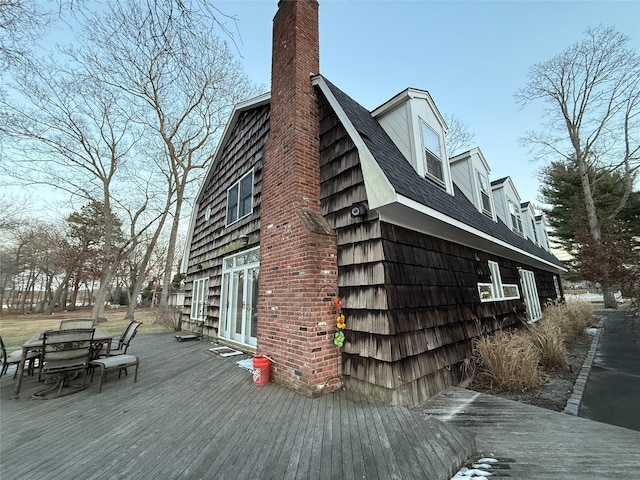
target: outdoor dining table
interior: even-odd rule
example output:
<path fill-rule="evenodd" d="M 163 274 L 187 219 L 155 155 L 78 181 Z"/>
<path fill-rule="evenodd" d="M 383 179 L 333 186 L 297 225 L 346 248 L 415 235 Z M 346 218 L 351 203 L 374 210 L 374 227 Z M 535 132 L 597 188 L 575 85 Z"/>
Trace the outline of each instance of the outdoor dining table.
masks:
<path fill-rule="evenodd" d="M 21 360 L 18 366 L 16 383 L 14 389 L 14 399 L 18 399 L 27 357 L 30 351 L 42 350 L 44 331 L 42 331 L 35 334 L 22 345 L 22 355 Z M 111 342 L 114 336 L 105 330 L 100 328 L 95 328 L 92 344 L 106 344 L 106 355 L 109 356 L 111 348 Z"/>

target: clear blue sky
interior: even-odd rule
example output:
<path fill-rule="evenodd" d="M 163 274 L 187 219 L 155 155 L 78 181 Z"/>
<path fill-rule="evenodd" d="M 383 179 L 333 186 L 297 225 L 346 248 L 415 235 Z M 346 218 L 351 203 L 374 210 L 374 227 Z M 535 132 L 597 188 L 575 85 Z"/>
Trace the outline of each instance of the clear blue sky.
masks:
<path fill-rule="evenodd" d="M 523 200 L 537 203 L 538 189 L 537 171 L 541 164 L 533 164 L 526 148 L 520 146 L 519 140 L 527 130 L 536 129 L 540 122 L 541 105 L 531 105 L 522 110 L 515 104 L 514 93 L 525 85 L 530 65 L 544 61 L 584 38 L 583 32 L 590 26 L 612 26 L 631 38 L 631 46 L 640 52 L 640 1 L 427 1 L 319 0 L 320 68 L 322 74 L 370 111 L 409 86 L 428 90 L 441 111 L 459 117 L 475 135 L 474 144 L 482 150 L 492 170 L 492 180 L 511 175 Z M 236 18 L 240 38 L 237 44 L 246 71 L 252 80 L 269 88 L 270 74 L 272 22 L 277 8 L 277 0 L 224 0 L 216 4 L 221 11 Z"/>

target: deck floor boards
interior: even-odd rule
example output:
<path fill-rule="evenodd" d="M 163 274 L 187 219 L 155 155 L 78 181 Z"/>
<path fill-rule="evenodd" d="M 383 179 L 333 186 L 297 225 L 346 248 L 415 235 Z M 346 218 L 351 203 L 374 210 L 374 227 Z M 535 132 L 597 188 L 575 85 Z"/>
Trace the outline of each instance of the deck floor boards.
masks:
<path fill-rule="evenodd" d="M 25 377 L 20 399 L 12 399 L 14 383 L 11 371 L 0 379 L 0 477 L 4 480 L 57 479 L 82 478 L 87 480 L 210 479 L 389 479 L 449 479 L 464 459 L 492 455 L 511 478 L 563 479 L 582 478 L 640 479 L 640 433 L 461 389 L 451 388 L 415 408 L 390 407 L 342 390 L 312 400 L 273 383 L 262 386 L 253 385 L 250 372 L 234 364 L 243 357 L 224 358 L 211 354 L 205 342 L 177 342 L 171 334 L 137 335 L 129 351 L 141 359 L 137 384 L 131 374 L 121 377 L 111 371 L 99 395 L 96 380 L 79 393 L 51 400 L 30 400 L 31 394 L 43 387 L 36 377 Z"/>
<path fill-rule="evenodd" d="M 408 442 L 439 442 L 443 440 L 430 436 L 438 427 L 416 429 L 410 441 L 404 431 L 412 430 L 416 421 L 430 423 L 437 421 L 419 416 L 417 421 L 407 408 L 382 405 L 342 390 L 312 400 L 273 383 L 262 386 L 254 385 L 250 372 L 235 364 L 246 356 L 223 358 L 208 352 L 210 345 L 200 342 L 177 342 L 172 334 L 138 334 L 128 351 L 140 359 L 138 381 L 134 384 L 132 372 L 119 378 L 116 372 L 110 372 L 101 393 L 97 393 L 97 376 L 85 391 L 50 400 L 31 400 L 31 395 L 42 387 L 36 376 L 24 378 L 20 399 L 12 399 L 14 383 L 11 370 L 0 381 L 0 479 L 11 480 L 82 478 L 88 480 L 125 479 L 129 480 L 168 479 L 346 479 L 423 478 L 434 459 L 428 459 L 424 449 L 412 449 Z M 447 452 L 446 458 L 471 455 L 476 449 L 471 437 L 466 445 L 455 445 L 456 452 Z M 459 465 L 449 465 L 432 478 L 448 479 Z"/>
<path fill-rule="evenodd" d="M 588 478 L 609 479 L 640 479 L 640 432 L 585 419 L 459 388 L 449 388 L 413 409 L 414 413 L 421 412 L 425 417 L 439 419 L 440 423 L 432 424 L 438 427 L 450 425 L 458 428 L 457 432 L 466 431 L 475 435 L 478 451 L 476 459 L 485 456 L 495 458 L 510 478 L 563 479 L 567 480 Z"/>

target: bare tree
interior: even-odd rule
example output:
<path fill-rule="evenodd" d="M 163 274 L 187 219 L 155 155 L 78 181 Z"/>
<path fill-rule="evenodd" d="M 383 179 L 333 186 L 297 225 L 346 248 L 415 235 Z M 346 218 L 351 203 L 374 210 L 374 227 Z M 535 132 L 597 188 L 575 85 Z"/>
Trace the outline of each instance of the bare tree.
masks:
<path fill-rule="evenodd" d="M 0 194 L 0 212 L 3 212 L 0 216 L 0 232 L 13 230 L 26 221 L 24 217 L 26 208 L 25 206 L 29 204 L 28 198 L 20 198 L 16 196 L 12 196 L 7 194 Z"/>
<path fill-rule="evenodd" d="M 548 105 L 545 114 L 546 121 L 541 132 L 529 132 L 523 142 L 529 145 L 544 158 L 575 160 L 581 179 L 590 238 L 596 250 L 603 248 L 602 222 L 608 222 L 623 209 L 633 188 L 633 179 L 639 163 L 639 146 L 638 142 L 640 106 L 640 56 L 629 48 L 627 37 L 611 28 L 588 28 L 584 40 L 568 48 L 550 60 L 530 67 L 528 84 L 515 95 L 521 106 L 540 99 Z M 602 218 L 596 207 L 588 173 L 592 170 L 608 169 L 621 175 L 625 188 L 616 208 L 606 218 Z M 602 283 L 606 307 L 615 309 L 616 303 L 613 294 L 613 285 Z"/>
<path fill-rule="evenodd" d="M 155 148 L 163 154 L 153 159 L 168 178 L 172 186 L 171 225 L 163 285 L 162 301 L 166 302 L 168 293 L 179 225 L 185 200 L 190 185 L 209 164 L 220 132 L 233 105 L 257 92 L 251 84 L 225 41 L 216 36 L 213 27 L 218 24 L 206 1 L 195 2 L 191 10 L 180 0 L 147 1 L 121 0 L 111 2 L 108 15 L 90 20 L 87 32 L 95 53 L 84 58 L 83 63 L 89 65 L 93 75 L 109 86 L 120 91 L 138 104 L 140 115 L 137 119 L 146 131 L 154 134 Z"/>
<path fill-rule="evenodd" d="M 39 9 L 35 0 L 0 0 L 0 71 L 10 64 L 18 62 L 27 55 L 29 44 L 37 39 L 44 29 L 52 20 L 52 16 Z"/>
<path fill-rule="evenodd" d="M 474 134 L 469 129 L 467 124 L 463 122 L 460 118 L 452 114 L 445 114 L 443 115 L 448 127 L 446 138 L 447 153 L 451 157 L 463 152 L 463 149 L 470 148 L 474 138 Z"/>
<path fill-rule="evenodd" d="M 134 114 L 118 91 L 109 90 L 86 75 L 76 65 L 69 67 L 57 59 L 24 62 L 15 73 L 14 95 L 0 99 L 0 108 L 9 120 L 5 126 L 7 134 L 13 140 L 11 162 L 3 162 L 0 166 L 6 175 L 25 185 L 49 185 L 87 203 L 99 205 L 104 231 L 104 252 L 101 281 L 92 315 L 97 318 L 102 316 L 108 287 L 115 267 L 125 253 L 126 243 L 120 242 L 121 232 L 114 221 L 117 198 L 132 196 L 123 167 L 131 161 L 133 149 L 138 140 L 139 132 L 131 119 Z"/>
<path fill-rule="evenodd" d="M 11 158 L 0 162 L 0 170 L 20 184 L 49 185 L 85 202 L 96 202 L 101 205 L 105 239 L 102 275 L 92 315 L 100 318 L 109 286 L 119 263 L 139 242 L 139 236 L 145 235 L 147 251 L 138 266 L 142 278 L 167 218 L 171 217 L 163 300 L 167 298 L 182 209 L 192 184 L 209 163 L 219 134 L 233 105 L 255 92 L 227 45 L 212 33 L 212 27 L 221 23 L 211 14 L 218 12 L 202 0 L 187 4 L 180 0 L 135 1 L 122 0 L 109 3 L 105 10 L 92 14 L 79 3 L 82 15 L 77 18 L 84 24 L 81 48 L 67 47 L 53 59 L 25 62 L 15 69 L 12 95 L 0 97 L 0 115 L 11 143 Z M 119 213 L 128 228 L 126 241 L 119 241 L 121 233 L 112 221 Z"/>

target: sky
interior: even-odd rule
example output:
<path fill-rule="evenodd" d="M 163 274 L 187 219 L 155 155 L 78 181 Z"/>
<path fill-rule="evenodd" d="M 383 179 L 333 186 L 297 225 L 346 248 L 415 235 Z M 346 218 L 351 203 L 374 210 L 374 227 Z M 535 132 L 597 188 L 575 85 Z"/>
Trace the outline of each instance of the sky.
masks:
<path fill-rule="evenodd" d="M 542 122 L 543 105 L 532 104 L 522 108 L 515 101 L 514 94 L 527 83 L 527 75 L 531 66 L 548 60 L 568 47 L 582 40 L 587 27 L 612 26 L 630 38 L 630 46 L 640 52 L 640 1 L 487 1 L 319 0 L 320 50 L 320 73 L 367 109 L 372 110 L 408 87 L 428 90 L 441 113 L 457 116 L 474 135 L 473 147 L 480 147 L 491 169 L 491 180 L 511 176 L 522 199 L 538 205 L 538 171 L 543 164 L 533 162 L 533 155 L 519 141 L 528 131 L 538 129 Z M 220 17 L 235 34 L 238 54 L 250 79 L 268 89 L 270 82 L 272 21 L 277 9 L 277 0 L 225 0 L 215 3 L 222 13 L 237 20 Z"/>

